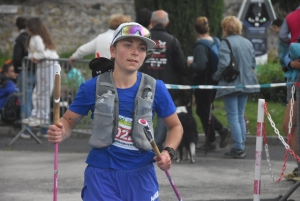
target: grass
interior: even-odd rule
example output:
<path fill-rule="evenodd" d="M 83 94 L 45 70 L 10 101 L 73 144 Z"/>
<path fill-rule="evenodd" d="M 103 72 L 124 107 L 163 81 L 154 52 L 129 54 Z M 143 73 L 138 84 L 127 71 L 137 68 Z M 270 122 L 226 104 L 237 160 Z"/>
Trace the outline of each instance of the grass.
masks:
<path fill-rule="evenodd" d="M 271 103 L 267 103 L 267 107 L 270 114 L 280 134 L 283 136 L 285 135 L 282 130 L 282 125 L 283 119 L 285 112 L 286 106 L 280 103 L 275 103 L 269 102 Z M 256 102 L 248 100 L 245 111 L 245 115 L 247 119 L 249 122 L 248 126 L 252 135 L 256 135 L 256 130 L 258 106 L 258 102 Z M 229 128 L 229 124 L 228 123 L 223 101 L 220 99 L 218 99 L 214 101 L 214 108 L 213 113 L 223 125 Z M 265 120 L 267 135 L 270 136 L 274 136 L 276 135 L 273 128 L 272 128 L 270 123 L 265 114 Z M 202 127 L 202 125 L 198 116 L 196 115 L 195 110 L 196 106 L 194 104 L 193 106 L 193 114 L 196 120 L 198 127 L 198 132 L 200 133 L 204 133 Z"/>

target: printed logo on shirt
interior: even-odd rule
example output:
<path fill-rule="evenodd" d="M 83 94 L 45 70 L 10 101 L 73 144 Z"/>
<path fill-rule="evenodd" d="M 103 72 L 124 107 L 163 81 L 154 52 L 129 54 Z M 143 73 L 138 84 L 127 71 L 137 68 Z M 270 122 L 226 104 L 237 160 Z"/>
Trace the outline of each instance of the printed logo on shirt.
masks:
<path fill-rule="evenodd" d="M 121 115 L 119 115 L 119 121 L 117 134 L 115 138 L 115 140 L 113 144 L 114 145 L 121 148 L 133 150 L 137 150 L 139 149 L 135 147 L 133 143 L 133 141 L 130 135 L 131 131 L 132 123 L 132 118 L 125 117 Z"/>
<path fill-rule="evenodd" d="M 167 46 L 165 41 L 158 40 L 154 40 L 156 44 L 156 47 L 153 49 L 152 50 L 153 52 L 152 57 L 145 61 L 147 67 L 148 69 L 163 70 L 167 62 L 166 53 Z"/>
<path fill-rule="evenodd" d="M 151 197 L 151 201 L 155 201 L 159 196 L 159 192 L 158 191 L 152 196 Z"/>

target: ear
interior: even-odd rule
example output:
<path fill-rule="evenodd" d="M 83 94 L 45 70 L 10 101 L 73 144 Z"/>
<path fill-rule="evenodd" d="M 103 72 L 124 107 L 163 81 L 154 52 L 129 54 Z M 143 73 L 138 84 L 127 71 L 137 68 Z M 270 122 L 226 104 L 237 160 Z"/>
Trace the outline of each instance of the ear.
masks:
<path fill-rule="evenodd" d="M 164 26 L 167 27 L 170 22 L 169 20 Z"/>
<path fill-rule="evenodd" d="M 110 48 L 111 57 L 114 58 L 115 58 L 115 53 L 116 49 L 115 46 L 111 45 Z"/>

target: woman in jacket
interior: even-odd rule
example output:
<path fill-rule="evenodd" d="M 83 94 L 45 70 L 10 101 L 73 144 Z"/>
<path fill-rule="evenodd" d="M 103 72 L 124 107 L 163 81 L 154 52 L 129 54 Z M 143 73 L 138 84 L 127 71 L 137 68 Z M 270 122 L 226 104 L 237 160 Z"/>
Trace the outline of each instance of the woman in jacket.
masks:
<path fill-rule="evenodd" d="M 218 48 L 220 43 L 218 38 L 210 36 L 209 31 L 210 30 L 208 20 L 206 17 L 198 17 L 195 22 L 194 27 L 196 32 L 197 38 L 197 42 L 194 51 L 194 60 L 191 62 L 188 61 L 188 66 L 193 70 L 193 76 L 192 85 L 215 85 L 218 83 L 212 79 L 213 70 L 214 66 L 211 55 L 213 53 L 210 47 L 216 44 Z M 216 150 L 216 136 L 215 131 L 218 131 L 220 138 L 220 142 L 219 147 L 222 148 L 226 147 L 228 143 L 230 134 L 229 130 L 223 126 L 221 122 L 211 113 L 211 108 L 215 99 L 216 89 L 210 90 L 195 89 L 194 94 L 196 105 L 196 113 L 200 119 L 205 132 L 206 141 L 203 145 L 198 148 L 201 150 Z"/>
<path fill-rule="evenodd" d="M 213 79 L 219 81 L 218 85 L 221 86 L 254 85 L 258 83 L 254 70 L 256 65 L 253 46 L 249 40 L 241 36 L 242 30 L 242 23 L 234 16 L 227 16 L 222 20 L 221 24 L 224 36 L 228 41 L 230 43 L 233 55 L 240 72 L 236 79 L 231 82 L 227 82 L 222 78 L 222 74 L 230 62 L 230 50 L 225 40 L 221 41 L 219 53 L 219 59 L 218 70 L 213 74 Z M 217 90 L 216 98 L 223 97 L 225 109 L 227 114 L 227 118 L 229 123 L 234 143 L 234 147 L 227 153 L 225 153 L 225 157 L 234 158 L 245 158 L 246 154 L 244 150 L 245 149 L 246 133 L 246 128 L 244 118 L 244 113 L 249 93 L 259 92 L 259 88 L 227 88 L 225 89 Z"/>

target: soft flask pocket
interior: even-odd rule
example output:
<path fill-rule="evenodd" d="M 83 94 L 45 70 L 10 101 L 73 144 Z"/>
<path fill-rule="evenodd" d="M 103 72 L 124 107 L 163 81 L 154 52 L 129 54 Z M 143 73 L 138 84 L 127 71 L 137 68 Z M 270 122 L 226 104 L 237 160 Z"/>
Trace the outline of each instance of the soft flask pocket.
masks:
<path fill-rule="evenodd" d="M 102 148 L 108 146 L 113 143 L 112 142 L 113 138 L 112 135 L 114 124 L 114 114 L 115 94 L 109 94 L 104 94 L 97 99 L 95 106 L 94 114 L 94 118 L 92 124 L 92 135 L 89 141 L 90 146 L 91 146 L 95 148 Z"/>

